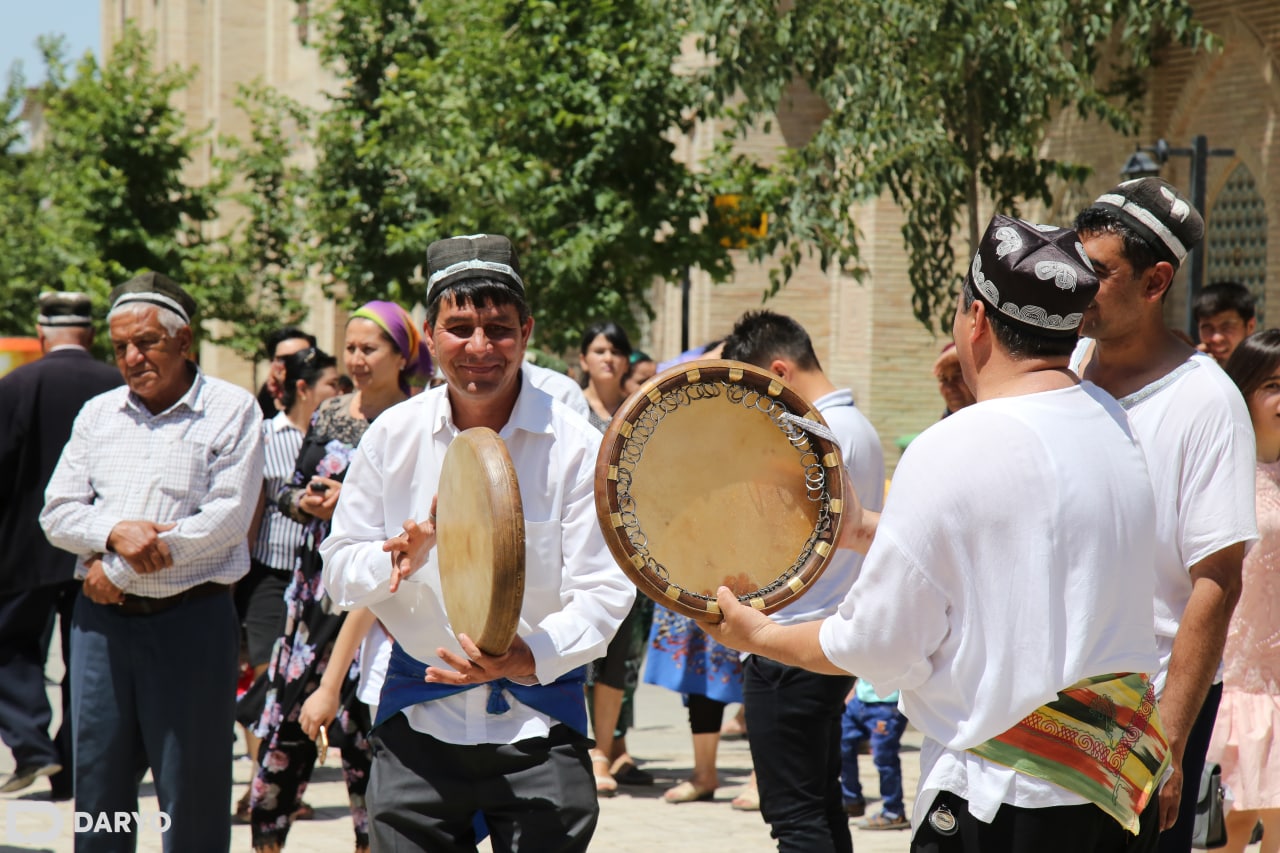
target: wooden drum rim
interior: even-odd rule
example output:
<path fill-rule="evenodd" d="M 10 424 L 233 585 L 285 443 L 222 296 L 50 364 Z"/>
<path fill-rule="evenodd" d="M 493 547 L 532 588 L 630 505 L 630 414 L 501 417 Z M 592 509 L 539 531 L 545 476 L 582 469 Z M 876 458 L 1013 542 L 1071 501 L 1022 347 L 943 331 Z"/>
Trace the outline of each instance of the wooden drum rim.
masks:
<path fill-rule="evenodd" d="M 597 520 L 614 559 L 641 592 L 669 609 L 701 621 L 718 623 L 723 617 L 714 599 L 685 589 L 659 576 L 650 564 L 661 565 L 637 548 L 628 535 L 619 498 L 619 471 L 637 464 L 633 458 L 624 458 L 638 424 L 651 422 L 665 404 L 672 407 L 686 390 L 708 385 L 742 388 L 761 404 L 778 403 L 793 416 L 819 425 L 815 428 L 830 435 L 821 414 L 788 384 L 776 375 L 746 363 L 717 359 L 683 362 L 651 378 L 620 406 L 604 435 L 595 468 Z M 806 556 L 802 548 L 793 567 L 779 566 L 777 580 L 737 599 L 768 615 L 795 600 L 817 580 L 829 561 L 838 540 L 844 501 L 844 471 L 839 444 L 804 428 L 803 435 L 811 444 L 805 452 L 813 452 L 824 476 L 821 498 L 812 499 L 819 504 L 820 522 L 811 538 Z M 789 440 L 780 427 L 780 441 Z M 638 518 L 633 532 L 641 533 Z M 633 442 L 630 453 L 637 452 Z"/>

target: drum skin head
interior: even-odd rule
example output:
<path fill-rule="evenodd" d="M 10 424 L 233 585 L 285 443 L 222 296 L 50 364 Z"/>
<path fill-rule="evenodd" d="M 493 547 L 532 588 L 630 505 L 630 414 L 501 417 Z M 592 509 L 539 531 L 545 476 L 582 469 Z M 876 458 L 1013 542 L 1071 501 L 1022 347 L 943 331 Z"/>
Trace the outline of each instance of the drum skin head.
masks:
<path fill-rule="evenodd" d="M 515 469 L 504 443 L 492 429 L 477 427 L 463 431 L 452 441 L 443 460 L 438 491 L 436 516 L 437 552 L 444 603 L 454 633 L 466 633 L 485 654 L 500 655 L 507 651 L 517 632 L 523 597 L 525 572 L 525 536 L 523 512 Z"/>
<path fill-rule="evenodd" d="M 603 441 L 596 468 L 596 515 L 614 558 L 642 592 L 668 608 L 707 622 L 722 618 L 713 598 L 718 587 L 725 584 L 744 602 L 768 614 L 782 607 L 803 593 L 824 570 L 838 533 L 843 495 L 843 474 L 838 445 L 809 432 L 784 431 L 777 416 L 780 410 L 826 427 L 820 415 L 780 378 L 750 365 L 722 360 L 705 360 L 680 364 L 651 379 L 620 407 Z M 813 477 L 823 482 L 813 489 Z"/>

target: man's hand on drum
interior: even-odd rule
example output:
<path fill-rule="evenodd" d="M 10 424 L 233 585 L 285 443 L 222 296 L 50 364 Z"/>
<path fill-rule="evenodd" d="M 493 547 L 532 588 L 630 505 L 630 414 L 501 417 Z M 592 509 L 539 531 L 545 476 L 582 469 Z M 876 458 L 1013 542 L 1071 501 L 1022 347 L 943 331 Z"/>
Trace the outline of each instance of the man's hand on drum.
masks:
<path fill-rule="evenodd" d="M 863 506 L 849 477 L 847 469 L 843 469 L 844 491 L 844 510 L 842 514 L 840 533 L 836 544 L 838 548 L 853 550 L 865 555 L 869 549 L 874 536 L 880 513 L 866 510 Z"/>
<path fill-rule="evenodd" d="M 489 655 L 480 650 L 467 634 L 458 634 L 458 640 L 466 657 L 444 648 L 437 649 L 437 654 L 451 669 L 439 667 L 427 667 L 426 682 L 460 685 L 484 683 L 501 678 L 506 678 L 530 685 L 536 673 L 536 662 L 529 647 L 519 636 L 515 637 L 507 652 L 498 656 Z"/>
<path fill-rule="evenodd" d="M 768 617 L 752 607 L 742 604 L 728 587 L 722 586 L 718 588 L 716 600 L 723 618 L 720 622 L 713 623 L 698 621 L 699 626 L 710 636 L 722 644 L 739 651 L 748 652 L 759 652 L 760 640 L 763 632 L 767 633 L 774 624 Z"/>
<path fill-rule="evenodd" d="M 391 554 L 391 583 L 388 591 L 395 593 L 404 580 L 425 565 L 428 556 L 436 541 L 436 527 L 435 522 L 437 501 L 433 498 L 428 519 L 420 522 L 406 520 L 403 525 L 403 533 L 386 541 L 382 547 L 383 551 Z"/>

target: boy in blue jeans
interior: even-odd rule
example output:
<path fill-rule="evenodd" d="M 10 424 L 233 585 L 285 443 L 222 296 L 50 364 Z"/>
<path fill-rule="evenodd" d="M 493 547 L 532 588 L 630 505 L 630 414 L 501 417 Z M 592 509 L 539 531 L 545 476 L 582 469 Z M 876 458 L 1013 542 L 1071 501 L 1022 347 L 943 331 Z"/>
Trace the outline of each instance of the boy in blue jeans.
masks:
<path fill-rule="evenodd" d="M 856 825 L 862 829 L 876 830 L 907 829 L 911 825 L 905 814 L 901 765 L 899 755 L 901 739 L 908 720 L 897 708 L 898 692 L 882 698 L 878 696 L 867 682 L 859 679 L 847 702 L 842 721 L 841 751 L 842 755 L 842 793 L 847 812 L 852 818 L 864 814 L 865 802 L 858 777 L 857 756 L 861 741 L 868 739 L 873 762 L 879 774 L 882 807 L 879 813 L 861 821 Z"/>

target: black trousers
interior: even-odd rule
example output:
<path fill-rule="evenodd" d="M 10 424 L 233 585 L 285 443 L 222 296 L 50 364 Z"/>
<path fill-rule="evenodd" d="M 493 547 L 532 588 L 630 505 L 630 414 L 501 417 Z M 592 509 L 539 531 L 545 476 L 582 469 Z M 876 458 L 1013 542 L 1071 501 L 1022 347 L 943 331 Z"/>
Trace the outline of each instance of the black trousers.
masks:
<path fill-rule="evenodd" d="M 0 596 L 0 737 L 13 753 L 15 765 L 19 767 L 61 764 L 65 770 L 50 779 L 54 792 L 62 797 L 71 795 L 72 779 L 70 636 L 73 608 L 81 583 L 73 581 Z M 61 650 L 66 672 L 61 685 L 62 714 L 60 729 L 52 739 L 49 732 L 52 716 L 44 680 L 46 661 L 51 639 L 55 615 L 61 616 Z"/>
<path fill-rule="evenodd" d="M 969 814 L 966 800 L 945 790 L 939 794 L 929 809 L 930 816 L 942 806 L 950 811 L 956 822 L 956 832 L 944 836 L 926 819 L 917 829 L 910 848 L 913 853 L 1084 853 L 1155 853 L 1158 834 L 1158 809 L 1148 807 L 1141 816 L 1140 833 L 1135 836 L 1122 827 L 1115 819 L 1093 805 L 1062 806 L 1045 808 L 1022 808 L 1002 804 L 991 824 L 983 822 Z"/>
<path fill-rule="evenodd" d="M 840 784 L 841 762 L 841 721 L 846 697 L 853 686 L 853 677 L 816 674 L 752 654 L 743 665 L 743 697 L 747 735 L 756 772 L 762 817 L 770 826 L 780 853 L 851 853 L 852 842 Z"/>
<path fill-rule="evenodd" d="M 555 726 L 548 737 L 529 739 L 512 744 L 455 745 L 412 730 L 403 714 L 396 714 L 371 734 L 374 758 L 367 798 L 372 849 L 384 853 L 473 853 L 476 849 L 476 814 L 482 814 L 495 853 L 574 853 L 586 851 L 597 824 L 599 810 L 586 737 L 562 725 Z"/>
<path fill-rule="evenodd" d="M 1189 734 L 1182 763 L 1183 783 L 1178 819 L 1174 826 L 1160 835 L 1158 847 L 1159 853 L 1188 853 L 1191 849 L 1195 810 L 1199 785 L 1221 698 L 1223 685 L 1219 683 L 1212 686 Z"/>

